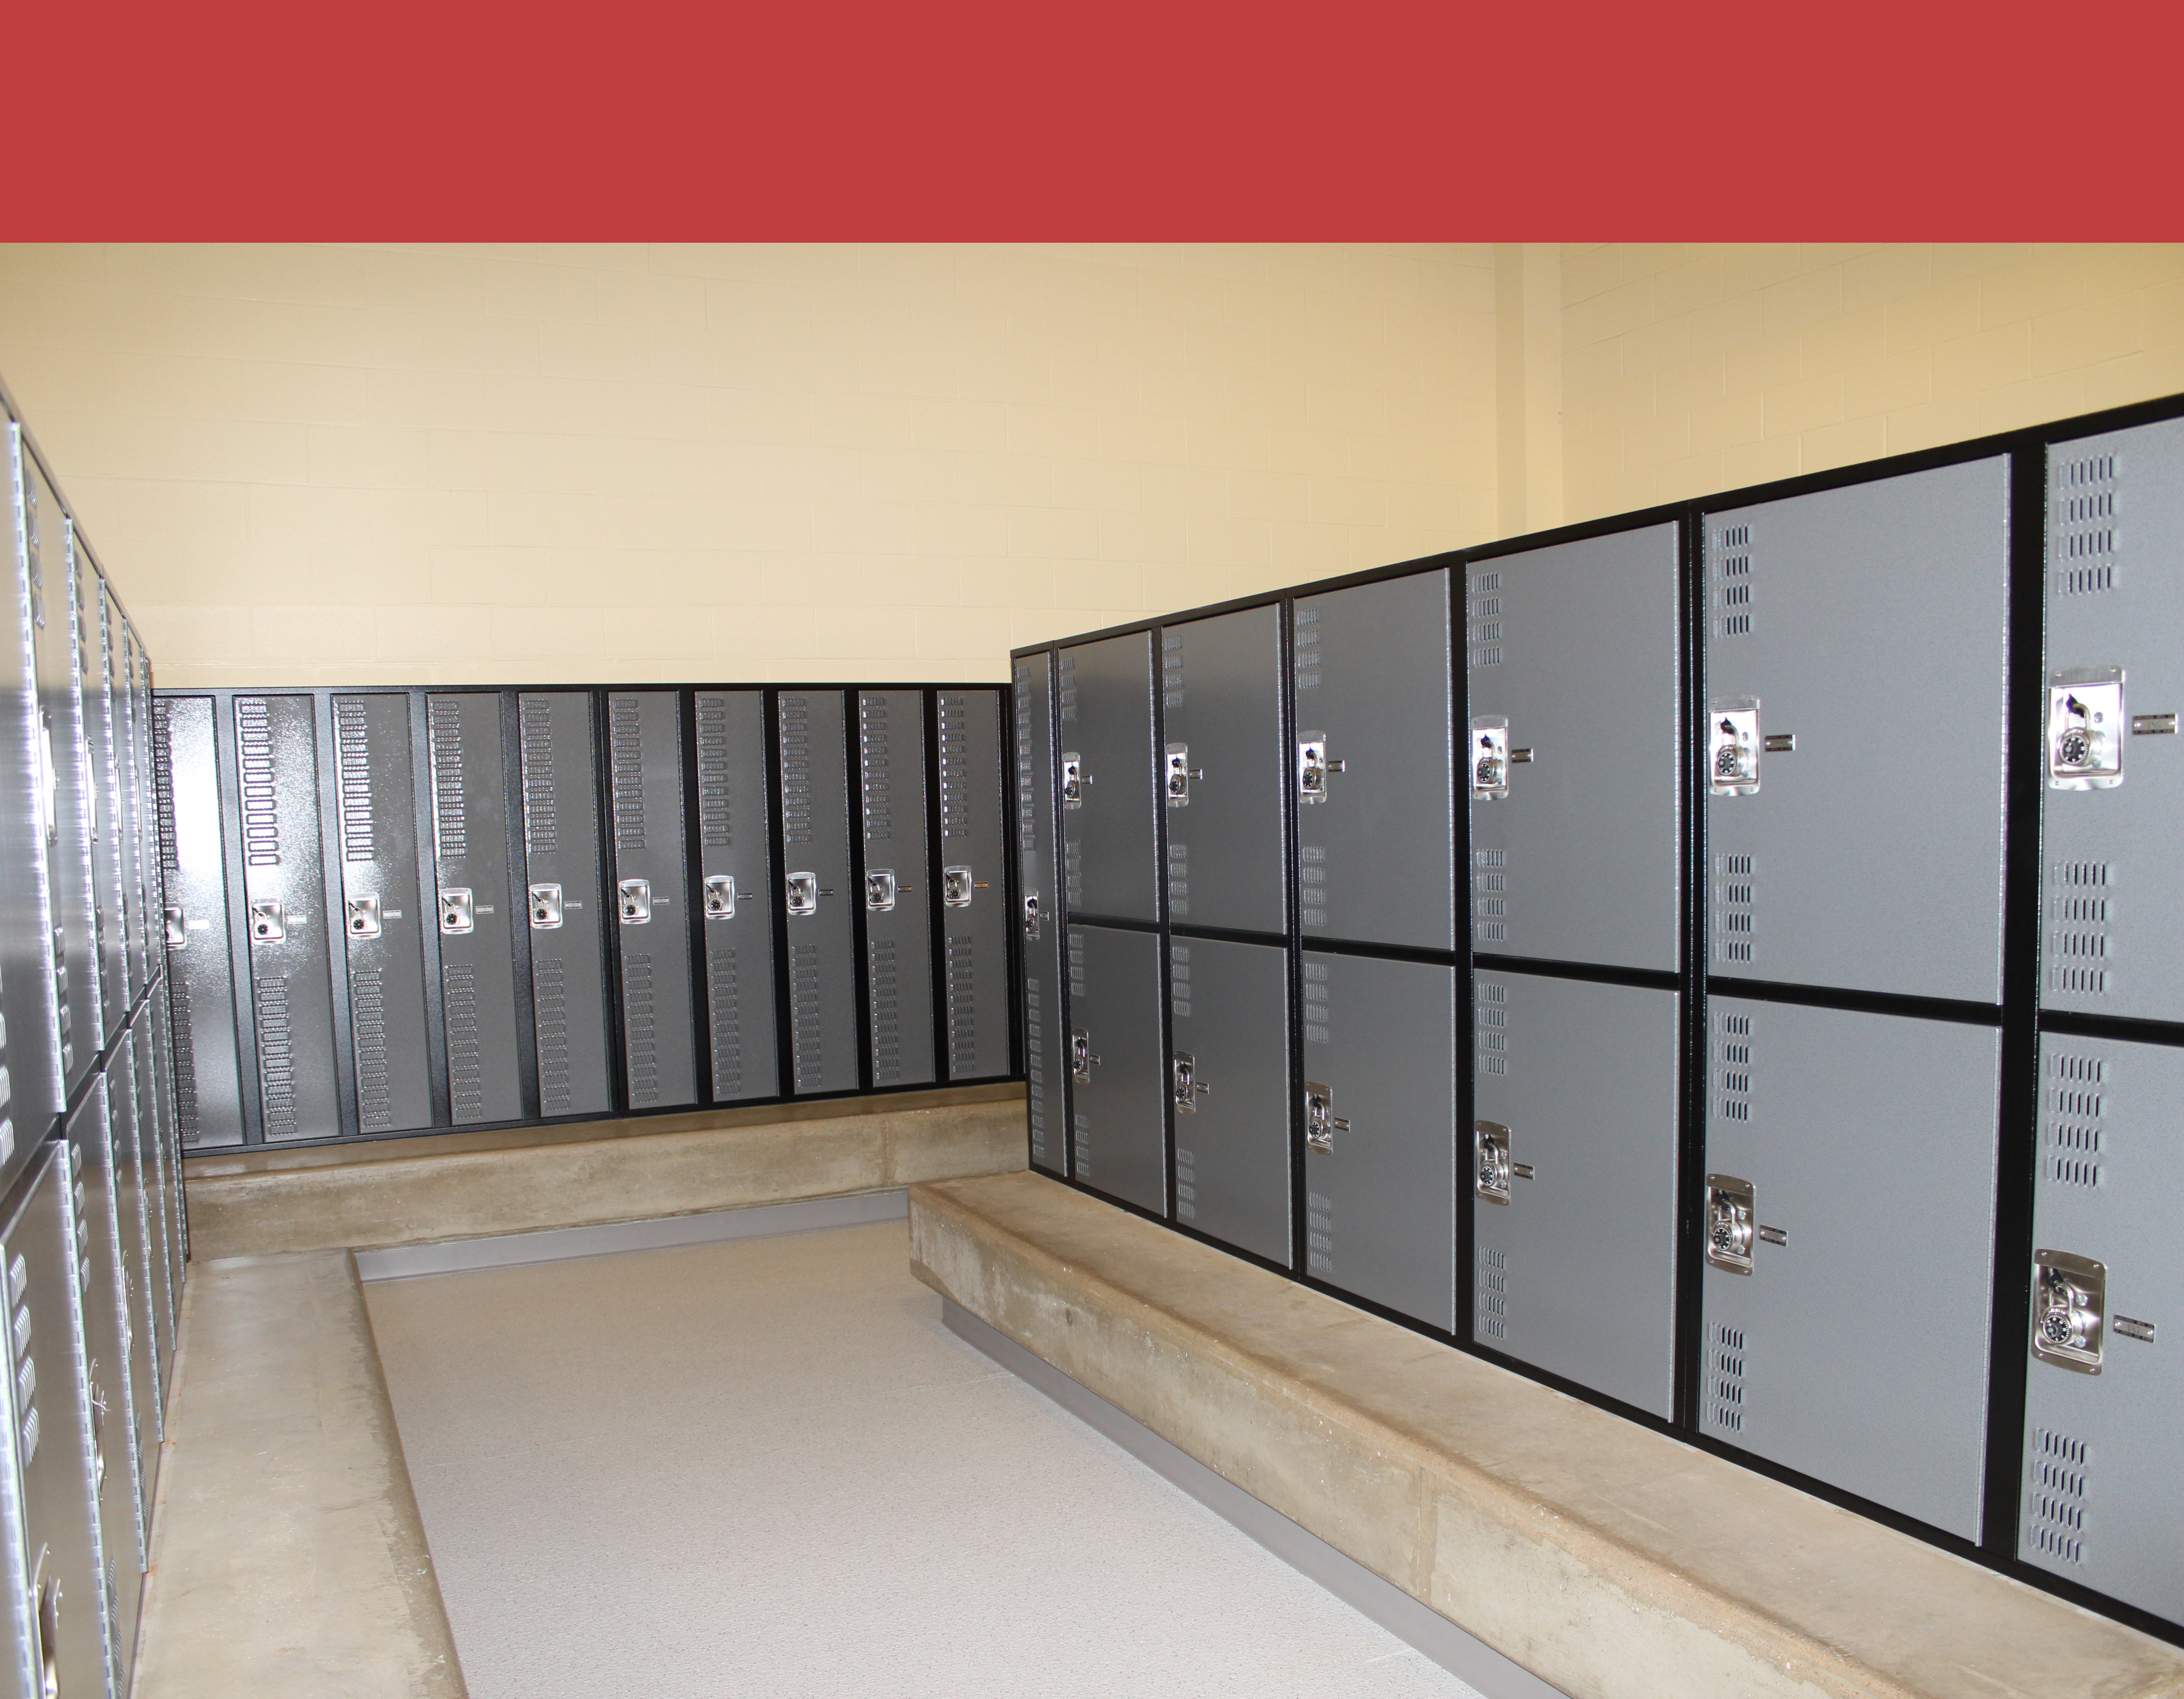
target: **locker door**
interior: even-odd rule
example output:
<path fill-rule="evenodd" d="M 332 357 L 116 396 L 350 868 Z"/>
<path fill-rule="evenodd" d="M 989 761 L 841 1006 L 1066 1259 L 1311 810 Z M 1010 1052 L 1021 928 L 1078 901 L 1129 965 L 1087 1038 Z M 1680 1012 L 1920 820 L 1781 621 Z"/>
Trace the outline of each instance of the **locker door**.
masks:
<path fill-rule="evenodd" d="M 850 866 L 845 700 L 843 692 L 783 693 L 777 697 L 784 909 L 789 967 L 791 1046 L 795 1094 L 855 1091 L 861 1078 L 857 975 Z"/>
<path fill-rule="evenodd" d="M 146 1433 L 156 1440 L 160 1435 L 177 1315 L 166 1262 L 167 1221 L 162 1205 L 158 1143 L 159 1109 L 140 1037 L 131 1031 L 106 1070 L 110 1132 L 115 1149 L 114 1167 L 121 1181 L 120 1240 L 128 1269 L 133 1332 L 131 1357 L 136 1385 L 142 1391 Z M 157 1470 L 157 1451 L 150 1456 L 149 1468 Z"/>
<path fill-rule="evenodd" d="M 159 822 L 159 859 L 163 872 L 164 957 L 175 1045 L 174 1086 L 178 1129 L 183 1146 L 192 1150 L 241 1144 L 243 1137 L 233 958 L 229 946 L 227 895 L 213 699 L 169 696 L 155 703 L 155 765 Z"/>
<path fill-rule="evenodd" d="M 1295 603 L 1293 663 L 1295 726 L 1292 781 L 1298 794 L 1299 916 L 1306 936 L 1447 950 L 1454 949 L 1449 573 L 1438 571 L 1353 587 Z"/>
<path fill-rule="evenodd" d="M 1476 978 L 1474 1120 L 1472 1134 L 1476 1341 L 1665 1418 L 1672 1414 L 1675 1291 L 1679 995 L 1674 991 L 1480 971 Z"/>
<path fill-rule="evenodd" d="M 133 666 L 132 717 L 136 765 L 133 781 L 136 803 L 138 855 L 143 905 L 142 945 L 145 956 L 143 979 L 148 985 L 165 970 L 161 917 L 164 901 L 157 804 L 154 699 L 149 661 L 139 636 L 131 627 L 128 632 Z"/>
<path fill-rule="evenodd" d="M 2184 914 L 2170 895 L 2176 822 L 2184 816 L 2184 756 L 2176 727 L 2184 708 L 2184 421 L 2171 421 L 2057 445 L 2049 450 L 2046 664 L 2042 1002 L 2048 1007 L 2175 1022 L 2184 1019 Z"/>
<path fill-rule="evenodd" d="M 1022 1013 L 1031 1165 L 1051 1174 L 1067 1173 L 1065 1083 L 1067 1066 L 1061 974 L 1063 927 L 1055 880 L 1056 839 L 1050 652 L 1043 652 L 1014 660 L 1015 840 L 1019 861 L 1020 927 L 1022 941 Z"/>
<path fill-rule="evenodd" d="M 1166 1067 L 1161 1039 L 1161 940 L 1155 933 L 1076 925 L 1068 928 L 1070 1092 L 1072 1174 L 1091 1188 L 1159 1215 L 1167 1213 L 1167 1196 L 1164 1097 Z"/>
<path fill-rule="evenodd" d="M 159 1192 L 169 1275 L 164 1300 L 171 1312 L 178 1307 L 187 1253 L 187 1226 L 179 1165 L 180 1149 L 176 1129 L 171 1047 L 168 1035 L 166 994 L 164 984 L 155 989 L 151 1020 L 150 1073 L 153 1120 L 152 1146 L 157 1156 Z"/>
<path fill-rule="evenodd" d="M 237 696 L 233 699 L 242 809 L 242 854 L 256 1061 L 264 1139 L 268 1142 L 337 1137 L 342 1133 L 337 1095 L 313 699 L 304 694 Z"/>
<path fill-rule="evenodd" d="M 1003 1077 L 1012 1068 L 1007 988 L 1010 975 L 1000 691 L 939 692 L 936 696 L 940 803 L 939 888 L 947 1039 L 946 1078 L 952 1082 Z"/>
<path fill-rule="evenodd" d="M 1150 633 L 1134 633 L 1058 651 L 1058 707 L 1064 866 L 1070 913 L 1150 921 L 1160 919 L 1156 852 L 1156 788 Z"/>
<path fill-rule="evenodd" d="M 1708 589 L 1707 720 L 1712 972 L 1768 981 L 1995 1002 L 2000 996 L 2008 461 L 1998 457 L 1712 515 L 1704 520 Z"/>
<path fill-rule="evenodd" d="M 1440 966 L 1306 951 L 1303 966 L 1305 1180 L 1307 1189 L 1307 1269 L 1312 1276 L 1332 1286 L 1449 1332 L 1454 1324 L 1455 1061 L 1453 968 Z"/>
<path fill-rule="evenodd" d="M 1472 942 L 1479 951 L 1674 972 L 1680 966 L 1681 738 L 1678 526 L 1666 524 L 1477 563 L 1469 570 L 1467 781 L 1470 813 Z"/>
<path fill-rule="evenodd" d="M 931 889 L 923 692 L 858 692 L 858 733 L 868 1040 L 873 1087 L 932 1083 L 935 1078 L 931 936 L 934 894 Z"/>
<path fill-rule="evenodd" d="M 332 697 L 344 928 L 359 1129 L 368 1134 L 426 1128 L 434 1123 L 432 1078 L 424 1063 L 428 1044 L 425 990 L 426 962 L 410 700 L 406 694 L 379 694 Z"/>
<path fill-rule="evenodd" d="M 1161 772 L 1167 834 L 1166 879 L 1171 917 L 1190 924 L 1280 933 L 1286 925 L 1282 788 L 1287 767 L 1280 719 L 1282 650 L 1279 607 L 1268 606 L 1167 627 L 1161 633 L 1163 739 Z"/>
<path fill-rule="evenodd" d="M 1998 1034 L 1988 1027 L 1716 997 L 1710 1000 L 1711 1061 L 1707 1173 L 1702 1431 L 1971 1540 L 1981 1536 L 1997 1157 Z"/>
<path fill-rule="evenodd" d="M 125 759 L 125 700 L 116 679 L 109 645 L 109 597 L 81 538 L 77 535 L 72 554 L 78 681 L 85 738 L 86 817 L 99 960 L 102 1045 L 120 1032 L 132 1002 L 127 961 L 128 908 L 125 901 L 120 767 Z"/>
<path fill-rule="evenodd" d="M 1280 947 L 1193 938 L 1170 941 L 1171 1024 L 1169 1080 L 1175 1131 L 1176 1218 L 1223 1242 L 1286 1266 L 1291 1258 L 1291 1137 L 1286 951 Z"/>
<path fill-rule="evenodd" d="M 678 700 L 675 692 L 611 693 L 608 698 L 609 749 L 625 1068 L 631 1107 L 648 1108 L 694 1105 L 696 1093 Z"/>
<path fill-rule="evenodd" d="M 114 702 L 117 730 L 115 770 L 118 830 L 122 872 L 125 980 L 131 1007 L 149 983 L 154 958 L 150 943 L 153 933 L 148 882 L 151 861 L 148 845 L 145 744 L 146 733 L 132 635 L 109 593 L 104 604 L 109 643 L 109 691 Z"/>
<path fill-rule="evenodd" d="M 2025 1473 L 2019 1551 L 2025 1562 L 2174 1621 L 2184 1622 L 2184 1572 L 2176 1562 L 2178 1528 L 2184 1527 L 2184 1463 L 2176 1446 L 2176 1412 L 2184 1406 L 2184 1382 L 2170 1329 L 2184 1326 L 2184 1247 L 2176 1228 L 2176 1200 L 2184 1193 L 2184 1051 L 2174 1047 L 2047 1033 L 2042 1041 L 2041 1152 L 2036 1193 L 2033 1327 L 2026 1384 Z"/>
<path fill-rule="evenodd" d="M 519 1070 L 507 780 L 501 729 L 502 698 L 497 692 L 428 696 L 426 711 L 432 787 L 432 831 L 437 895 L 437 928 L 451 1114 L 454 1123 L 521 1120 L 527 1111 Z"/>
<path fill-rule="evenodd" d="M 523 694 L 518 699 L 530 950 L 540 1113 L 546 1117 L 608 1113 L 613 1106 L 609 1051 L 604 905 L 599 861 L 599 815 L 589 694 L 573 691 Z"/>
<path fill-rule="evenodd" d="M 754 691 L 699 692 L 694 699 L 703 922 L 714 1102 L 780 1096 L 774 964 L 775 922 L 769 848 L 771 840 L 763 695 Z"/>

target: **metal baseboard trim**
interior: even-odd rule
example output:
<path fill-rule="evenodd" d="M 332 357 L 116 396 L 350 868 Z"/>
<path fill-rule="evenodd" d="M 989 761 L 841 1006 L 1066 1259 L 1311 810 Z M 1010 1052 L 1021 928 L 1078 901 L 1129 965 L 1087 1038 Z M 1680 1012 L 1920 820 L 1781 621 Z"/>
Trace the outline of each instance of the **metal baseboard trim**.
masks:
<path fill-rule="evenodd" d="M 1290 1565 L 1490 1699 L 1567 1699 L 1562 1692 L 1237 1485 L 944 1295 L 942 1317 L 950 1331 L 1125 1450 Z"/>
<path fill-rule="evenodd" d="M 359 1251 L 354 1253 L 359 1278 L 366 1283 L 816 1231 L 905 1219 L 907 1215 L 907 1190 L 897 1189 L 744 1207 L 692 1215 L 489 1236 L 482 1238 Z"/>

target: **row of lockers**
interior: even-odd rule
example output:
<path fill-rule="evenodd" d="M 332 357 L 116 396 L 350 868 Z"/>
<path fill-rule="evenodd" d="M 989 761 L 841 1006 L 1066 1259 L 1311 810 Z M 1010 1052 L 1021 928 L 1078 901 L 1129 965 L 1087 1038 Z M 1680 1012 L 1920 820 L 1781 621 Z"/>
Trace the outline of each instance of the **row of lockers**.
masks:
<path fill-rule="evenodd" d="M 991 687 L 161 692 L 157 703 L 159 800 L 169 850 L 167 933 L 182 1072 L 180 1113 L 187 1147 L 319 1140 L 994 1080 L 1014 1073 L 1002 737 L 1006 692 Z"/>
<path fill-rule="evenodd" d="M 2159 1213 L 2184 1177 L 2184 911 L 2162 894 L 2184 791 L 2184 418 L 2164 404 L 1635 515 L 1017 653 L 1014 667 L 1029 1139 L 1034 1166 L 1541 1378 L 2144 1622 L 2184 1624 L 2184 1464 L 2167 1423 L 2184 1382 L 2159 1321 L 2184 1295 L 2184 1251 Z"/>

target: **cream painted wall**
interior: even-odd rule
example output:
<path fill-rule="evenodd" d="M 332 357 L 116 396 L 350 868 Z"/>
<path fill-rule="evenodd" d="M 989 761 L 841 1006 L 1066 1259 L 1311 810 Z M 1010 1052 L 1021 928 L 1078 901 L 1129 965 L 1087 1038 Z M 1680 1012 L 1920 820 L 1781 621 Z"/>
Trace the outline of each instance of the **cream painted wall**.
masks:
<path fill-rule="evenodd" d="M 1011 645 L 1441 549 L 1493 534 L 1496 518 L 1495 257 L 1490 247 L 1319 245 L 1291 247 L 0 248 L 0 365 L 172 684 L 1003 677 Z"/>

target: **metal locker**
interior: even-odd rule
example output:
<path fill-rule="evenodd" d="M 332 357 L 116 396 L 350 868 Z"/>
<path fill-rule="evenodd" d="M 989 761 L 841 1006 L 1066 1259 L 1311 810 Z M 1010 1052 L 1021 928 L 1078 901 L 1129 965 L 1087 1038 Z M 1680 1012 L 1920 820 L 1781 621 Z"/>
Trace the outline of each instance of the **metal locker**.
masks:
<path fill-rule="evenodd" d="M 153 1145 L 158 1158 L 158 1190 L 155 1195 L 160 1208 L 165 1238 L 168 1270 L 166 1300 L 170 1312 L 178 1312 L 187 1252 L 188 1229 L 180 1164 L 181 1152 L 176 1122 L 172 1057 L 165 983 L 154 987 L 148 1013 L 150 1065 L 154 1119 Z"/>
<path fill-rule="evenodd" d="M 1996 1195 L 1998 1033 L 1986 1026 L 1715 996 L 1709 1003 L 1710 1068 L 1704 1205 L 1702 1432 L 1970 1540 L 1981 1537 Z"/>
<path fill-rule="evenodd" d="M 420 876 L 416 800 L 409 695 L 377 693 L 332 697 L 343 921 L 359 1132 L 370 1134 L 427 1128 L 435 1119 L 432 1072 L 425 1065 L 428 1045 L 426 997 L 425 901 Z"/>
<path fill-rule="evenodd" d="M 149 883 L 153 865 L 148 828 L 149 801 L 146 783 L 148 736 L 141 692 L 136 688 L 137 661 L 131 633 L 109 591 L 105 602 L 109 692 L 113 701 L 116 730 L 115 792 L 123 889 L 125 975 L 132 1008 L 151 980 L 156 961 L 152 941 L 154 931 Z"/>
<path fill-rule="evenodd" d="M 1063 928 L 1055 878 L 1057 843 L 1053 733 L 1052 654 L 1045 651 L 1015 660 L 1012 666 L 1015 764 L 1015 841 L 1018 860 L 1023 1039 L 1031 1166 L 1057 1176 L 1067 1173 L 1066 1059 L 1061 1050 L 1066 1039 L 1061 975 Z"/>
<path fill-rule="evenodd" d="M 1468 572 L 1467 788 L 1469 799 L 1471 938 L 1482 953 L 1675 972 L 1680 966 L 1682 722 L 1680 651 L 1679 527 L 1672 523 L 1476 562 Z"/>
<path fill-rule="evenodd" d="M 1057 705 L 1062 848 L 1067 909 L 1071 914 L 1150 921 L 1161 918 L 1156 858 L 1156 783 L 1150 634 L 1140 632 L 1058 651 Z"/>
<path fill-rule="evenodd" d="M 125 900 L 124 833 L 120 768 L 126 758 L 125 705 L 109 643 L 109 598 L 84 539 L 72 529 L 72 571 L 79 692 L 84 740 L 86 811 L 99 963 L 102 1046 L 119 1033 L 134 1001 L 128 969 L 129 909 Z"/>
<path fill-rule="evenodd" d="M 1171 919 L 1194 925 L 1281 933 L 1286 927 L 1286 861 L 1284 851 L 1283 794 L 1288 761 L 1281 727 L 1282 651 L 1279 608 L 1272 605 L 1165 627 L 1160 634 L 1163 723 L 1160 786 L 1167 825 L 1167 893 Z"/>
<path fill-rule="evenodd" d="M 1707 515 L 1704 521 L 1708 595 L 1706 726 L 1711 972 L 1744 978 L 1992 1003 L 2000 1000 L 2009 462 L 2000 456 Z"/>
<path fill-rule="evenodd" d="M 105 1072 L 109 1131 L 114 1145 L 120 1246 L 128 1276 L 125 1287 L 133 1306 L 131 1359 L 141 1431 L 154 1446 L 163 1433 L 164 1399 L 176 1334 L 176 1309 L 166 1260 L 167 1227 L 157 1145 L 159 1114 L 156 1095 L 148 1087 L 148 1058 L 140 1034 L 133 1030 L 124 1036 Z M 158 1467 L 156 1450 L 148 1458 L 148 1478 Z M 145 1515 L 151 1515 L 148 1479 Z"/>
<path fill-rule="evenodd" d="M 2176 1200 L 2184 1193 L 2184 1049 L 2050 1033 L 2042 1040 L 2039 1163 L 2036 1194 L 2020 1555 L 2028 1563 L 2173 1621 L 2184 1622 L 2184 1570 L 2177 1563 L 2178 1529 L 2184 1525 L 2184 1462 L 2176 1446 L 2176 1412 L 2184 1404 L 2176 1339 L 2184 1329 L 2184 1244 L 2176 1230 Z"/>
<path fill-rule="evenodd" d="M 2121 1017 L 2184 1022 L 2184 916 L 2169 894 L 2176 823 L 2184 814 L 2184 759 L 2176 727 L 2184 707 L 2184 573 L 2176 564 L 2184 540 L 2184 419 L 2056 444 L 2049 450 L 2043 815 L 2043 1005 Z"/>
<path fill-rule="evenodd" d="M 228 935 L 229 908 L 222 831 L 214 701 L 209 697 L 164 697 L 153 703 L 153 749 L 159 822 L 157 855 L 164 899 L 161 927 L 174 1044 L 173 1088 L 178 1136 L 185 1149 L 207 1149 L 242 1143 L 243 1133 L 234 963 Z"/>
<path fill-rule="evenodd" d="M 604 905 L 598 845 L 599 817 L 589 694 L 577 691 L 522 693 L 517 705 L 537 1076 L 542 1117 L 603 1115 L 612 1110 Z"/>
<path fill-rule="evenodd" d="M 305 694 L 237 695 L 233 699 L 241 797 L 244 897 L 261 1124 L 266 1142 L 338 1137 L 341 1132 L 318 786 L 315 703 Z"/>
<path fill-rule="evenodd" d="M 514 919 L 508 793 L 499 692 L 433 694 L 426 698 L 438 944 L 451 1116 L 454 1123 L 510 1121 L 526 1116 L 526 1093 L 518 1060 Z"/>
<path fill-rule="evenodd" d="M 1176 1219 L 1225 1243 L 1286 1266 L 1291 1260 L 1291 1154 L 1287 954 L 1280 946 L 1177 937 L 1170 941 L 1170 1030 L 1168 1082 L 1174 1132 Z"/>
<path fill-rule="evenodd" d="M 940 833 L 939 877 L 946 1039 L 945 1078 L 951 1082 L 1004 1077 L 1011 1068 L 1011 1022 L 1007 997 L 1010 968 L 1001 737 L 1002 693 L 992 689 L 936 693 Z"/>
<path fill-rule="evenodd" d="M 608 742 L 625 1071 L 630 1106 L 634 1108 L 690 1106 L 697 1098 L 690 966 L 681 741 L 677 694 L 671 690 L 608 694 Z"/>
<path fill-rule="evenodd" d="M 797 1095 L 855 1090 L 861 1078 L 854 916 L 851 899 L 845 698 L 840 691 L 781 693 L 777 698 L 784 923 L 788 945 L 793 1089 Z"/>
<path fill-rule="evenodd" d="M 775 972 L 775 933 L 766 744 L 762 692 L 697 692 L 694 705 L 702 922 L 713 1101 L 724 1102 L 778 1096 L 781 1093 Z"/>
<path fill-rule="evenodd" d="M 1302 963 L 1302 1099 L 1308 1273 L 1323 1283 L 1448 1332 L 1454 1330 L 1456 1071 L 1454 969 L 1443 966 L 1306 950 Z"/>
<path fill-rule="evenodd" d="M 164 969 L 161 917 L 164 903 L 155 774 L 154 736 L 154 702 L 149 661 L 140 636 L 129 626 L 127 631 L 131 670 L 131 723 L 135 763 L 132 776 L 139 881 L 142 906 L 138 944 L 144 955 L 142 981 L 148 986 Z"/>
<path fill-rule="evenodd" d="M 1097 1191 L 1164 1216 L 1167 1205 L 1167 1142 L 1164 1109 L 1167 1069 L 1161 1031 L 1161 939 L 1154 933 L 1072 925 L 1067 930 L 1069 962 L 1068 1048 L 1072 1175 Z"/>
<path fill-rule="evenodd" d="M 867 1028 L 873 1087 L 932 1083 L 935 1078 L 931 932 L 933 908 L 923 692 L 916 690 L 858 692 L 859 826 L 862 834 Z"/>
<path fill-rule="evenodd" d="M 1368 583 L 1296 601 L 1294 614 L 1295 725 L 1292 778 L 1298 805 L 1299 916 L 1306 936 L 1445 950 L 1455 948 L 1449 573 L 1445 569 Z"/>
<path fill-rule="evenodd" d="M 1667 1419 L 1672 1415 L 1676 1281 L 1680 994 L 1674 990 L 1479 970 L 1475 978 L 1471 1186 L 1474 1192 L 1474 1335 L 1478 1343 Z"/>

